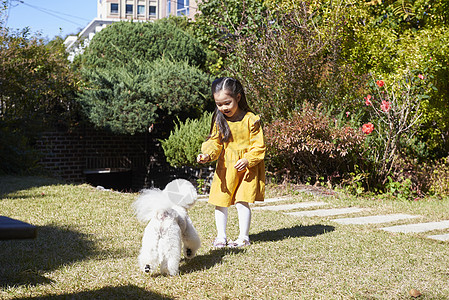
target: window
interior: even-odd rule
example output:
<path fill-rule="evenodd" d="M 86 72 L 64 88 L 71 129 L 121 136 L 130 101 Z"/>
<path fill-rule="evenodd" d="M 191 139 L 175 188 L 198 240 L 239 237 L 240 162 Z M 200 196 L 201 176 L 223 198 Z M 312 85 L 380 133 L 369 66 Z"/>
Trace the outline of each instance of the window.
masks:
<path fill-rule="evenodd" d="M 126 4 L 126 14 L 133 14 L 133 5 L 131 4 Z"/>
<path fill-rule="evenodd" d="M 118 14 L 119 12 L 118 7 L 118 3 L 111 3 L 111 8 L 110 13 L 113 14 Z"/>
<path fill-rule="evenodd" d="M 178 0 L 177 3 L 177 16 L 181 16 L 183 15 L 188 16 L 189 14 L 189 0 Z"/>
<path fill-rule="evenodd" d="M 145 15 L 145 6 L 143 5 L 138 5 L 137 7 L 137 11 L 138 15 Z"/>
<path fill-rule="evenodd" d="M 149 14 L 150 16 L 154 16 L 158 15 L 156 13 L 156 6 L 149 6 Z"/>

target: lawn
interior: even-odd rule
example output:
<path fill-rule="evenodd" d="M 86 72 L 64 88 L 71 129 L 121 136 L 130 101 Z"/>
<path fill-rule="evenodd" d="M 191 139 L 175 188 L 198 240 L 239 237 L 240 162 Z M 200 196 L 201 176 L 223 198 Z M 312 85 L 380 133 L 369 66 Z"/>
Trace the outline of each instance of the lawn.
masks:
<path fill-rule="evenodd" d="M 413 288 L 423 293 L 420 299 L 449 299 L 449 243 L 427 239 L 427 235 L 446 231 L 417 234 L 393 234 L 378 229 L 386 225 L 341 225 L 332 221 L 332 217 L 292 217 L 279 212 L 254 210 L 250 236 L 253 245 L 243 249 L 212 250 L 210 246 L 215 236 L 213 207 L 200 200 L 190 211 L 190 215 L 201 237 L 203 245 L 194 259 L 181 262 L 179 277 L 151 276 L 140 272 L 137 266 L 137 258 L 145 224 L 138 223 L 130 207 L 137 195 L 98 190 L 88 185 L 72 185 L 45 178 L 2 176 L 0 180 L 0 214 L 38 225 L 38 237 L 33 240 L 0 241 L 0 299 L 311 299 L 410 299 L 409 291 Z M 405 201 L 356 198 L 339 194 L 332 196 L 314 196 L 296 192 L 292 189 L 282 189 L 291 198 L 282 203 L 309 201 L 325 201 L 332 207 L 356 206 L 370 209 L 357 215 L 361 216 L 377 213 L 405 213 L 419 215 L 413 222 L 449 220 L 449 199 L 425 199 L 417 201 Z M 234 238 L 238 231 L 238 222 L 235 207 L 229 213 L 228 232 L 229 238 Z M 387 225 L 410 223 L 410 220 L 393 223 Z"/>

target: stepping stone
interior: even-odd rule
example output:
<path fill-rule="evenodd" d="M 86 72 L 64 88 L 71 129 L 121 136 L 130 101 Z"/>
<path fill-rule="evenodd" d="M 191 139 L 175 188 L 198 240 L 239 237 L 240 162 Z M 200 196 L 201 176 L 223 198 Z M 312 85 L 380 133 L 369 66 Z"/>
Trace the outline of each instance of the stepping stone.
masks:
<path fill-rule="evenodd" d="M 411 233 L 417 233 L 435 230 L 440 229 L 444 229 L 449 228 L 449 220 L 445 220 L 445 221 L 436 222 L 422 223 L 415 224 L 401 225 L 381 228 L 381 230 L 392 232 Z"/>
<path fill-rule="evenodd" d="M 207 202 L 209 198 L 209 195 L 199 195 L 197 199 L 197 201 L 203 202 Z"/>
<path fill-rule="evenodd" d="M 280 205 L 270 206 L 254 207 L 253 210 L 268 210 L 273 211 L 290 210 L 300 208 L 306 208 L 310 207 L 326 205 L 328 203 L 322 202 L 303 202 L 301 203 L 290 204 Z"/>
<path fill-rule="evenodd" d="M 379 215 L 362 217 L 352 218 L 342 218 L 331 220 L 333 221 L 342 224 L 356 224 L 360 225 L 365 224 L 371 224 L 384 223 L 396 221 L 404 219 L 409 219 L 419 217 L 415 215 L 401 214 L 391 214 L 389 215 Z"/>
<path fill-rule="evenodd" d="M 288 200 L 291 198 L 287 197 L 276 197 L 274 198 L 270 198 L 266 199 L 262 202 L 258 202 L 257 200 L 256 204 L 265 203 L 277 202 L 282 201 Z"/>
<path fill-rule="evenodd" d="M 449 241 L 449 232 L 448 234 L 434 235 L 428 236 L 428 238 L 429 238 L 442 241 Z"/>
<path fill-rule="evenodd" d="M 287 196 L 283 197 L 279 197 L 263 199 L 265 200 L 263 202 L 257 201 L 253 204 L 259 204 L 276 202 L 285 201 L 290 199 L 290 197 Z M 206 202 L 209 200 L 209 195 L 199 195 L 197 201 Z"/>
<path fill-rule="evenodd" d="M 362 211 L 365 209 L 360 208 L 353 207 L 349 208 L 344 208 L 324 209 L 314 210 L 297 212 L 283 213 L 285 214 L 295 216 L 305 216 L 309 217 L 316 216 L 330 216 L 344 214 L 353 213 L 357 213 Z"/>

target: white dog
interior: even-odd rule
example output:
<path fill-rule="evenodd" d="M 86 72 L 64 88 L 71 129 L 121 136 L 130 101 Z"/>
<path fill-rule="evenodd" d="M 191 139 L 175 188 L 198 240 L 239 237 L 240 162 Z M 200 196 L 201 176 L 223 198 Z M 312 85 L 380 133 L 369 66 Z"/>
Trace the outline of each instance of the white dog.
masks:
<path fill-rule="evenodd" d="M 134 203 L 134 208 L 138 219 L 143 222 L 149 222 L 145 229 L 142 241 L 142 245 L 138 259 L 141 270 L 148 273 L 155 273 L 160 265 L 160 272 L 165 275 L 168 274 L 172 276 L 178 274 L 181 255 L 182 242 L 184 256 L 189 259 L 194 257 L 201 244 L 200 239 L 187 212 L 187 210 L 193 206 L 197 198 L 197 193 L 194 187 L 188 180 L 178 179 L 169 183 L 164 190 L 156 189 L 152 189 L 144 190 Z"/>

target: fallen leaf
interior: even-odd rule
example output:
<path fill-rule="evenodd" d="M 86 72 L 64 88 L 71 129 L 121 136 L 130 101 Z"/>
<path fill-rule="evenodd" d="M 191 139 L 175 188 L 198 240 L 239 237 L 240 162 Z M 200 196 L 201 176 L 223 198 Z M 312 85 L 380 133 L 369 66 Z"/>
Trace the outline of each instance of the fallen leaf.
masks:
<path fill-rule="evenodd" d="M 410 288 L 409 294 L 413 297 L 415 298 L 420 296 L 422 295 L 421 292 L 417 290 L 412 288 L 411 290 Z"/>

